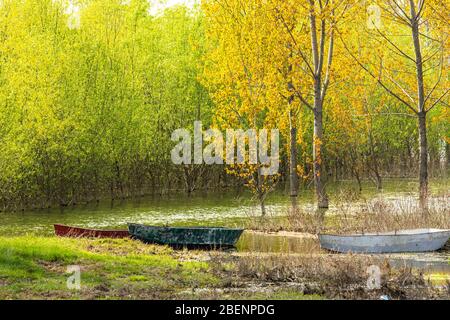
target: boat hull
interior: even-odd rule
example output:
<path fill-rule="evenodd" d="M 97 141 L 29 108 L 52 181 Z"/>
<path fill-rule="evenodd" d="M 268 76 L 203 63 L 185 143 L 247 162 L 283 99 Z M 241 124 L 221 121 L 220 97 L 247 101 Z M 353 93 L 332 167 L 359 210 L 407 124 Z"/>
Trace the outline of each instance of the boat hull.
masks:
<path fill-rule="evenodd" d="M 202 228 L 198 227 L 186 228 L 158 227 L 135 224 L 129 224 L 129 232 L 133 238 L 149 243 L 164 245 L 180 248 L 180 247 L 195 248 L 227 248 L 234 247 L 242 233 L 244 229 L 216 228 Z"/>
<path fill-rule="evenodd" d="M 55 230 L 55 234 L 62 237 L 83 238 L 129 238 L 130 236 L 127 230 L 97 230 L 75 227 L 56 224 L 54 226 Z"/>
<path fill-rule="evenodd" d="M 331 251 L 343 253 L 392 253 L 415 252 L 429 252 L 438 250 L 445 246 L 450 237 L 450 230 L 424 229 L 419 230 L 407 230 L 395 233 L 376 234 L 354 235 L 343 236 L 335 235 L 319 235 L 319 239 L 321 247 Z"/>

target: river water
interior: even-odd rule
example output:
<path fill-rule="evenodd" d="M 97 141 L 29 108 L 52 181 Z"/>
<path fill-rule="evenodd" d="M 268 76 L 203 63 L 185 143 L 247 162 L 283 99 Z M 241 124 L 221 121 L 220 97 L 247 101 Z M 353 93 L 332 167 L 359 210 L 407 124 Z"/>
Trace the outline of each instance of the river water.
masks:
<path fill-rule="evenodd" d="M 247 220 L 260 214 L 259 208 L 248 194 L 237 195 L 231 192 L 221 193 L 198 194 L 190 197 L 182 194 L 175 194 L 169 197 L 148 197 L 137 200 L 131 200 L 111 202 L 105 201 L 100 203 L 61 209 L 40 210 L 10 213 L 0 213 L 0 236 L 14 236 L 28 234 L 44 236 L 51 236 L 53 232 L 53 224 L 64 224 L 89 228 L 110 229 L 119 229 L 126 228 L 127 223 L 139 223 L 151 225 L 194 226 L 202 225 L 215 226 L 242 227 Z M 323 253 L 320 248 L 316 237 L 300 237 L 287 234 L 265 234 L 248 232 L 243 235 L 238 245 L 238 250 L 246 252 L 285 253 L 297 254 L 308 253 Z M 406 180 L 395 180 L 385 184 L 385 189 L 381 195 L 370 185 L 365 186 L 363 196 L 367 200 L 381 196 L 392 201 L 402 201 L 413 196 L 416 186 L 414 182 Z M 290 204 L 289 199 L 281 190 L 272 194 L 267 200 L 267 210 L 273 216 L 283 216 L 288 212 Z M 450 272 L 450 256 L 448 251 L 425 256 L 413 257 L 409 256 L 405 258 L 427 265 L 428 262 L 446 272 Z M 314 210 L 313 197 L 311 191 L 305 191 L 299 199 L 299 205 L 308 210 Z M 333 190 L 342 190 L 343 185 L 331 187 L 332 200 L 343 196 L 342 192 Z M 331 207 L 330 214 L 336 211 L 336 207 Z M 352 206 L 359 206 L 356 201 Z M 442 185 L 439 185 L 440 190 L 442 194 Z M 445 183 L 444 192 L 447 187 Z"/>
<path fill-rule="evenodd" d="M 200 225 L 215 226 L 242 226 L 245 219 L 260 215 L 260 209 L 248 193 L 238 194 L 231 192 L 211 192 L 207 194 L 197 194 L 188 198 L 185 194 L 174 194 L 168 197 L 148 197 L 132 200 L 110 202 L 104 201 L 98 204 L 91 204 L 61 209 L 57 208 L 53 209 L 6 213 L 0 212 L 0 236 L 31 234 L 38 235 L 51 235 L 53 224 L 57 223 L 92 228 L 103 228 L 118 229 L 125 228 L 128 223 L 140 223 L 153 225 L 190 226 Z M 378 197 L 390 200 L 396 200 L 409 199 L 417 189 L 415 181 L 407 180 L 391 180 L 385 182 L 385 188 L 383 193 L 377 193 L 373 185 L 369 184 L 364 185 L 363 198 L 369 200 Z M 268 198 L 266 208 L 271 216 L 286 215 L 290 205 L 289 197 L 280 190 L 271 194 Z M 337 209 L 333 204 L 343 199 L 354 186 L 345 181 L 341 183 L 330 185 L 328 189 L 331 196 L 331 207 L 328 213 L 332 214 Z M 306 210 L 314 210 L 313 195 L 311 190 L 301 192 L 298 204 Z M 450 192 L 450 188 L 447 182 L 436 182 L 431 186 L 441 193 Z M 359 205 L 356 201 L 348 206 L 348 211 Z"/>

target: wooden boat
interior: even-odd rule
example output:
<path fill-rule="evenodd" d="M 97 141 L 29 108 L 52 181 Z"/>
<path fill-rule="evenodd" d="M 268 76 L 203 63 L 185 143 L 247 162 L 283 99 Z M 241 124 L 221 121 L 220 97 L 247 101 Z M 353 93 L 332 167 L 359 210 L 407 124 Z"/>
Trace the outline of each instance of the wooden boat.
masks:
<path fill-rule="evenodd" d="M 58 236 L 64 237 L 85 238 L 126 238 L 131 237 L 127 230 L 96 230 L 77 227 L 68 226 L 57 224 L 54 225 L 55 233 Z"/>
<path fill-rule="evenodd" d="M 319 235 L 320 244 L 322 248 L 335 252 L 346 253 L 392 253 L 415 252 L 429 252 L 438 250 L 445 246 L 450 237 L 450 230 L 428 229 L 416 229 L 414 230 L 405 230 L 393 232 L 349 235 L 331 235 L 323 234 Z"/>
<path fill-rule="evenodd" d="M 129 224 L 128 226 L 130 235 L 134 238 L 149 243 L 164 245 L 168 245 L 174 247 L 199 248 L 230 248 L 234 247 L 244 230 L 242 229 L 223 228 L 211 227 L 162 227 L 148 226 L 137 224 Z"/>

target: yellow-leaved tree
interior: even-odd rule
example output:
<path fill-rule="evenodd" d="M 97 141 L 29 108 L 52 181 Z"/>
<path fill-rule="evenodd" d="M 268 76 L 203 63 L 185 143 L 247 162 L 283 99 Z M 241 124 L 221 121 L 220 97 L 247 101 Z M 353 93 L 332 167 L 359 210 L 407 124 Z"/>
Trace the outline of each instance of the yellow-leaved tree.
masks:
<path fill-rule="evenodd" d="M 347 17 L 352 1 L 323 1 L 311 0 L 306 2 L 273 0 L 263 1 L 225 0 L 210 0 L 204 2 L 207 25 L 214 48 L 209 56 L 212 72 L 205 74 L 208 81 L 215 84 L 215 102 L 232 112 L 219 112 L 229 119 L 249 119 L 253 117 L 242 117 L 242 108 L 246 108 L 256 113 L 266 110 L 265 115 L 269 120 L 273 116 L 278 117 L 278 123 L 289 123 L 290 195 L 295 198 L 298 192 L 297 165 L 298 117 L 301 105 L 314 114 L 314 127 L 312 140 L 313 176 L 318 208 L 328 208 L 328 199 L 325 188 L 324 157 L 323 111 L 330 85 L 334 80 L 333 64 L 336 59 L 335 30 Z"/>
<path fill-rule="evenodd" d="M 434 112 L 445 113 L 444 109 L 448 109 L 448 95 L 449 91 L 448 66 L 449 31 L 448 18 L 442 12 L 442 8 L 449 8 L 448 0 L 396 0 L 365 2 L 359 7 L 354 8 L 353 28 L 349 28 L 344 32 L 340 33 L 342 42 L 353 63 L 357 63 L 366 75 L 365 81 L 378 84 L 390 97 L 394 99 L 404 107 L 405 115 L 415 116 L 418 122 L 419 142 L 419 192 L 420 206 L 423 212 L 427 213 L 428 181 L 428 155 L 427 118 L 430 113 Z"/>
<path fill-rule="evenodd" d="M 273 52 L 269 47 L 271 42 L 267 35 L 270 31 L 270 27 L 262 17 L 267 14 L 265 4 L 255 1 L 236 0 L 230 1 L 219 1 L 206 1 L 203 5 L 206 16 L 205 26 L 211 46 L 206 57 L 205 72 L 202 77 L 205 85 L 210 91 L 216 106 L 214 125 L 222 130 L 233 129 L 241 130 L 246 135 L 245 139 L 250 144 L 249 130 L 273 129 L 277 127 L 278 115 L 277 113 L 281 97 L 272 93 L 273 71 L 268 63 Z M 262 214 L 266 214 L 264 202 L 269 191 L 273 189 L 278 179 L 279 174 L 269 175 L 262 175 L 263 165 L 251 163 L 249 148 L 244 163 L 236 163 L 228 166 L 227 171 L 242 178 L 244 182 L 256 195 L 261 206 Z M 256 137 L 261 143 L 261 137 Z"/>

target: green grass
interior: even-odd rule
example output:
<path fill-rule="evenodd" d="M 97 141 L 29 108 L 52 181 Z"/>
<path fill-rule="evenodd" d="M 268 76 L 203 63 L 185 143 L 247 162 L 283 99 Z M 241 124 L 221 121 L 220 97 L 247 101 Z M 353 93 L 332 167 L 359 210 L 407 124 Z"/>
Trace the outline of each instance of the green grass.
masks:
<path fill-rule="evenodd" d="M 129 240 L 75 239 L 48 237 L 22 236 L 24 237 L 0 237 L 0 299 L 176 299 L 180 298 L 187 299 L 207 298 L 226 299 L 246 298 L 251 299 L 312 299 L 321 298 L 314 296 L 305 296 L 294 291 L 278 291 L 270 294 L 249 292 L 229 293 L 221 295 L 197 295 L 198 289 L 207 289 L 203 292 L 219 290 L 229 287 L 229 279 L 221 278 L 220 272 L 216 272 L 208 262 L 202 261 L 208 256 L 208 252 L 176 251 L 163 246 L 146 245 L 138 241 Z M 81 268 L 81 290 L 68 289 L 67 280 L 72 274 L 67 272 L 67 266 L 76 265 Z"/>
<path fill-rule="evenodd" d="M 272 293 L 256 293 L 249 295 L 245 295 L 241 298 L 252 300 L 322 300 L 325 298 L 315 294 L 311 295 L 306 295 L 300 292 L 297 292 L 293 290 L 282 290 Z"/>
<path fill-rule="evenodd" d="M 0 238 L 0 299 L 39 298 L 88 298 L 101 299 L 130 298 L 134 299 L 159 298 L 169 297 L 184 288 L 215 286 L 221 282 L 209 270 L 209 265 L 204 262 L 195 261 L 181 262 L 176 253 L 166 247 L 150 246 L 131 240 L 98 240 L 28 237 Z M 66 285 L 67 279 L 71 274 L 66 273 L 68 265 L 79 265 L 81 269 L 81 290 L 69 290 Z"/>

